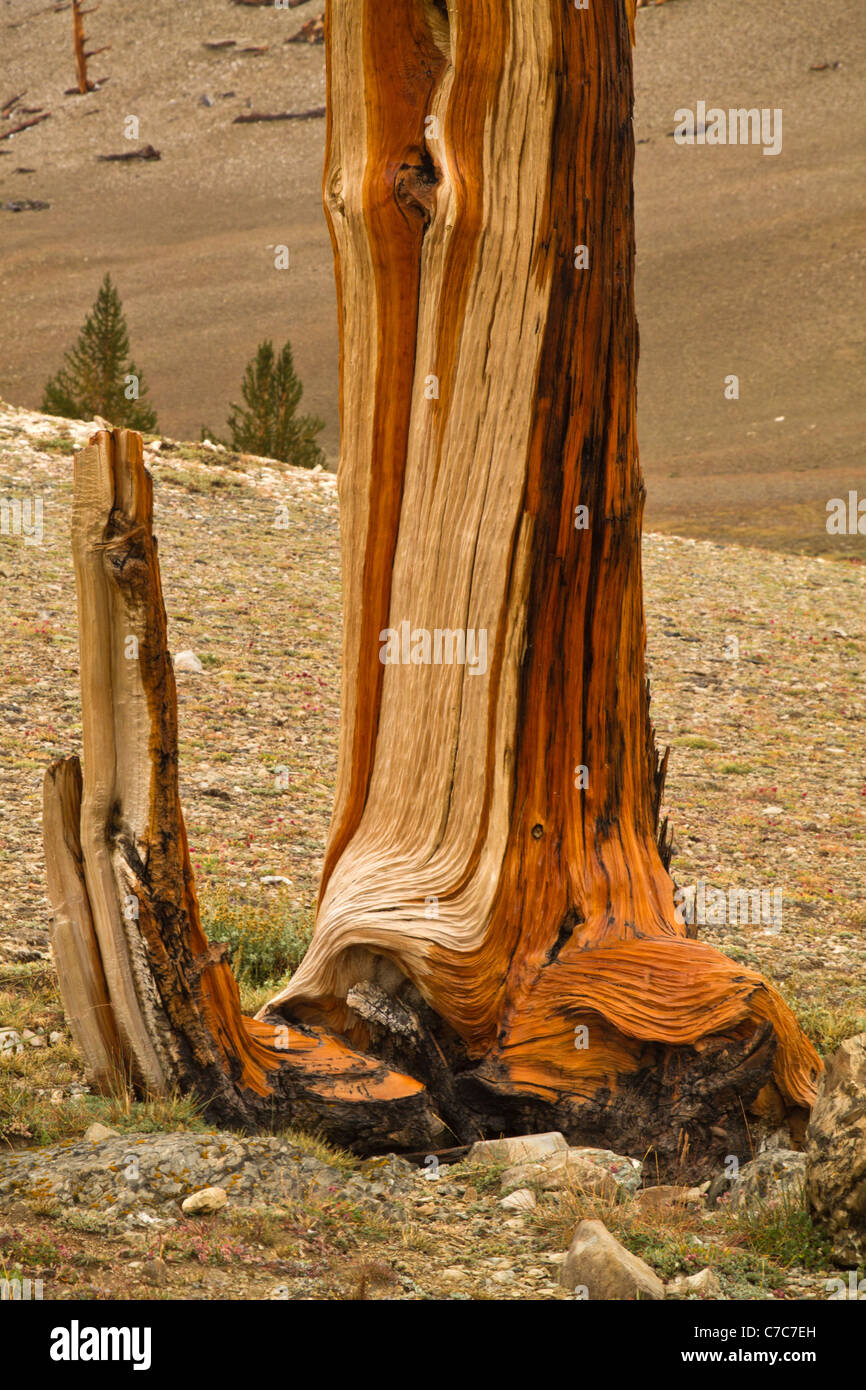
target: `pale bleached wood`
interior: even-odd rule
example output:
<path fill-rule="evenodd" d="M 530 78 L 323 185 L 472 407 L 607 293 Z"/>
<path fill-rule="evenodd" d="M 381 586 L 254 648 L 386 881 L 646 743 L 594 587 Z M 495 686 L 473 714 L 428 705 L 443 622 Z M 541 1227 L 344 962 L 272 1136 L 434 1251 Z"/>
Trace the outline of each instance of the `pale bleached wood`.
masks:
<path fill-rule="evenodd" d="M 141 435 L 127 430 L 101 430 L 76 458 L 72 538 L 78 597 L 84 763 L 83 790 L 76 780 L 77 759 L 52 768 L 46 780 L 46 854 L 50 892 L 57 922 L 57 963 L 62 995 L 89 1071 L 104 1076 L 112 1026 L 116 1026 L 123 1063 L 119 1078 L 145 1092 L 189 1091 L 197 1094 L 213 1121 L 255 1127 L 288 1121 L 326 1130 L 335 1141 L 370 1149 L 384 1133 L 403 1148 L 442 1142 L 445 1132 L 422 1083 L 322 1030 L 245 1019 L 224 946 L 208 943 L 202 930 L 178 789 L 177 700 L 152 520 L 152 481 L 143 463 Z M 105 1036 L 94 1027 L 90 1006 L 108 1003 Z"/>
<path fill-rule="evenodd" d="M 60 983 L 65 1015 L 73 1038 L 83 1058 L 90 1083 L 106 1095 L 122 1088 L 128 1070 L 114 1021 L 87 894 L 80 840 L 81 774 L 78 758 L 72 757 L 55 761 L 45 773 L 43 795 L 43 837 L 46 861 L 47 890 L 52 909 L 51 940 L 54 961 Z"/>
<path fill-rule="evenodd" d="M 83 783 L 80 833 L 87 890 L 116 1025 L 141 1080 L 155 1092 L 167 1089 L 171 1068 L 160 1040 L 168 1030 L 159 1007 L 128 898 L 136 899 L 136 886 L 115 840 L 106 833 L 119 810 L 124 830 L 135 844 L 144 838 L 150 794 L 149 727 L 148 709 L 137 657 L 129 655 L 145 638 L 145 614 L 127 610 L 111 574 L 114 553 L 106 539 L 106 523 L 118 500 L 130 503 L 128 470 L 115 467 L 113 443 L 108 431 L 99 431 L 94 442 L 76 455 L 72 538 L 77 590 L 82 709 Z M 141 448 L 140 437 L 123 431 L 117 440 L 120 450 Z"/>

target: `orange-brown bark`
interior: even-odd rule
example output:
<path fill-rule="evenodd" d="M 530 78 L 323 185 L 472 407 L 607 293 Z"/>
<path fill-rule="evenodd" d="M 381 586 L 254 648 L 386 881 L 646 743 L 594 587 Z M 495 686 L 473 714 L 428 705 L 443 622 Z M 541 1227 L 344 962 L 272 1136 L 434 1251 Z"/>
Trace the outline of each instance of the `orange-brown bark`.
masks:
<path fill-rule="evenodd" d="M 86 40 L 83 25 L 83 12 L 80 0 L 72 0 L 73 39 L 77 82 L 78 89 L 81 94 L 85 94 L 93 89 L 93 84 L 89 81 L 87 73 L 87 55 L 85 49 Z"/>
<path fill-rule="evenodd" d="M 821 1064 L 778 994 L 754 973 L 686 937 L 659 844 L 657 770 L 645 678 L 640 536 L 644 494 L 637 451 L 630 38 L 633 5 L 484 4 L 418 2 L 392 8 L 331 4 L 328 34 L 330 101 L 325 189 L 340 289 L 343 447 L 341 470 L 346 625 L 341 765 L 314 942 L 294 981 L 270 1006 L 286 1016 L 326 1022 L 367 1047 L 373 1035 L 345 998 L 356 979 L 371 979 L 398 995 L 414 991 L 462 1040 L 462 1082 L 470 1088 L 471 1065 L 498 1086 L 576 1103 L 616 1095 L 624 1080 L 725 1037 L 744 1051 L 766 1034 L 739 1100 L 753 1104 L 771 1072 L 788 1107 L 809 1106 Z M 489 666 L 483 679 L 439 666 L 382 666 L 376 635 L 406 618 L 420 629 L 484 627 Z M 589 1027 L 588 1049 L 574 1047 L 577 1023 Z M 425 190 L 407 209 L 406 178 Z M 439 392 L 429 400 L 421 388 L 431 371 Z"/>

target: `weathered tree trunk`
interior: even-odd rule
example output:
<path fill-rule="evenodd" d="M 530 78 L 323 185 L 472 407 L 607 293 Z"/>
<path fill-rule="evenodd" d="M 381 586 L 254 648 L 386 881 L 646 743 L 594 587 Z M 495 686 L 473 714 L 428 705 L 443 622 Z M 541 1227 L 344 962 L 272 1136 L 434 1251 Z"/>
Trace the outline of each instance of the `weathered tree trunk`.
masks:
<path fill-rule="evenodd" d="M 108 45 L 92 50 L 86 48 L 87 38 L 84 32 L 83 17 L 99 8 L 96 4 L 85 10 L 82 6 L 82 0 L 72 0 L 73 42 L 76 68 L 77 90 L 82 95 L 94 90 L 96 85 L 88 78 L 87 63 L 91 57 L 108 50 Z"/>
<path fill-rule="evenodd" d="M 291 985 L 265 1012 L 328 1023 L 367 1048 L 380 1038 L 346 993 L 361 980 L 422 1000 L 450 1028 L 460 1101 L 489 1127 L 542 1122 L 633 1146 L 649 1136 L 668 1153 L 709 1141 L 692 1129 L 737 1126 L 772 1074 L 788 1105 L 808 1106 L 820 1063 L 777 994 L 722 955 L 689 939 L 675 916 L 672 884 L 657 839 L 661 785 L 645 686 L 640 537 L 643 491 L 636 446 L 632 88 L 628 11 L 616 0 L 578 9 L 559 0 L 517 0 L 492 8 L 467 0 L 390 6 L 331 4 L 328 40 L 329 110 L 325 195 L 335 253 L 342 339 L 342 451 L 340 484 L 345 626 L 340 770 L 315 938 Z M 486 635 L 486 670 L 430 662 L 425 635 L 441 628 Z M 380 661 L 387 633 L 409 630 L 409 664 Z"/>
<path fill-rule="evenodd" d="M 643 495 L 635 432 L 637 329 L 634 315 L 630 18 L 624 0 L 604 0 L 581 11 L 558 0 L 406 0 L 390 5 L 332 0 L 328 12 L 328 138 L 324 195 L 334 243 L 341 333 L 342 456 L 339 477 L 344 581 L 343 699 L 338 782 L 313 944 L 293 980 L 254 1022 L 241 1019 L 229 967 L 210 958 L 200 927 L 177 792 L 175 702 L 143 467 L 124 431 L 79 456 L 77 541 L 86 737 L 81 841 L 95 929 L 120 1036 L 149 1084 L 193 1084 L 224 1117 L 260 1121 L 268 1106 L 358 1147 L 422 1146 L 445 1126 L 457 1139 L 542 1126 L 635 1152 L 654 1147 L 662 1173 L 746 1150 L 745 1114 L 808 1108 L 821 1064 L 779 995 L 762 978 L 694 939 L 677 919 L 659 810 L 663 778 L 648 713 L 640 544 Z M 321 1102 L 319 1052 L 342 1048 L 331 1102 Z M 347 1077 L 367 1065 L 387 1092 L 379 1104 Z M 120 615 L 139 640 L 138 661 L 119 664 Z M 137 923 L 122 922 L 118 904 L 130 891 L 141 902 Z"/>
<path fill-rule="evenodd" d="M 106 1086 L 130 1077 L 147 1091 L 162 1092 L 174 1086 L 198 1091 L 216 1120 L 255 1127 L 291 1115 L 301 1124 L 326 1127 L 339 1141 L 374 1148 L 384 1132 L 408 1146 L 436 1140 L 441 1132 L 421 1083 L 353 1050 L 331 1034 L 309 1028 L 263 1023 L 241 1017 L 237 986 L 221 946 L 209 946 L 202 931 L 178 790 L 177 703 L 152 525 L 152 483 L 143 463 L 140 434 L 100 431 L 76 459 L 73 518 L 73 552 L 77 584 L 83 727 L 83 787 L 75 758 L 56 762 L 46 774 L 43 815 L 57 965 L 66 1012 L 94 1082 Z M 109 1018 L 97 1040 L 83 1030 L 103 1021 L 105 995 L 110 1002 Z"/>

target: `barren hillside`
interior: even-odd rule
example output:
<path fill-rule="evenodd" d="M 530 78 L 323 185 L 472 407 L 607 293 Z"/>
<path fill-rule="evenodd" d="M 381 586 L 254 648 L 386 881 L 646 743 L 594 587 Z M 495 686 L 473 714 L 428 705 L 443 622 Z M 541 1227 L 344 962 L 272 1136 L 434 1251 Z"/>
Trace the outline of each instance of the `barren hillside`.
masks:
<path fill-rule="evenodd" d="M 866 44 L 859 0 L 670 0 L 638 11 L 636 65 L 638 308 L 641 330 L 639 429 L 651 527 L 694 536 L 830 554 L 863 553 L 863 538 L 826 535 L 826 502 L 862 481 L 863 315 L 864 63 Z M 5 0 L 0 10 L 1 102 L 24 93 L 0 133 L 28 117 L 19 110 L 50 111 L 50 117 L 0 143 L 0 203 L 48 203 L 40 211 L 0 211 L 0 317 L 5 325 L 0 390 L 5 399 L 38 408 L 43 385 L 74 338 L 105 271 L 110 270 L 125 303 L 136 360 L 147 375 L 162 427 L 179 438 L 198 438 L 201 424 L 220 431 L 258 341 L 291 338 L 306 391 L 304 405 L 327 420 L 325 447 L 335 459 L 338 427 L 336 318 L 330 244 L 320 203 L 324 120 L 235 124 L 237 116 L 321 108 L 324 102 L 323 46 L 286 42 L 323 7 L 315 0 L 285 11 L 214 0 L 156 0 L 144 7 L 106 0 L 86 22 L 92 46 L 112 45 L 91 62 L 91 75 L 109 80 L 89 96 L 65 95 L 74 78 L 69 8 L 33 0 Z M 766 158 L 759 147 L 682 147 L 671 138 L 675 111 L 700 101 L 783 110 L 782 153 Z M 159 161 L 100 162 L 150 144 Z M 723 379 L 740 376 L 740 400 L 725 400 Z M 289 246 L 289 270 L 274 269 L 274 246 Z M 138 139 L 125 139 L 127 117 L 138 117 Z"/>

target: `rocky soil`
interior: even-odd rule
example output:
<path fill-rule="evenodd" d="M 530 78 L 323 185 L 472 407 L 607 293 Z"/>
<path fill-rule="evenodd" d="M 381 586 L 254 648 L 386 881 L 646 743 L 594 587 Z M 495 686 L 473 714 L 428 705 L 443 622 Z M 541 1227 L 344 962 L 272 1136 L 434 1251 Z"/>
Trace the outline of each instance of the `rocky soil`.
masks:
<path fill-rule="evenodd" d="M 635 49 L 637 308 L 640 325 L 639 440 L 648 483 L 647 516 L 650 530 L 818 553 L 864 555 L 863 536 L 827 536 L 826 502 L 862 486 L 863 348 L 862 282 L 866 33 L 859 0 L 676 0 L 638 10 Z M 84 98 L 75 92 L 69 10 L 36 0 L 5 0 L 0 16 L 3 80 L 0 105 L 21 94 L 0 135 L 41 107 L 50 117 L 0 142 L 0 205 L 36 204 L 30 210 L 0 211 L 0 230 L 10 272 L 0 280 L 0 319 L 5 327 L 0 396 L 34 408 L 83 322 L 106 270 L 118 286 L 130 327 L 132 350 L 166 430 L 177 438 L 197 438 L 202 422 L 221 433 L 247 363 L 262 340 L 291 341 L 305 391 L 303 407 L 327 420 L 324 447 L 333 460 L 338 448 L 338 344 L 332 251 L 321 203 L 324 119 L 238 125 L 236 117 L 325 106 L 324 46 L 289 40 L 323 8 L 320 0 L 285 9 L 208 0 L 105 1 L 85 22 L 92 47 L 111 46 L 90 62 L 91 77 L 108 79 Z M 723 107 L 783 109 L 783 150 L 771 158 L 754 146 L 685 147 L 672 140 L 676 111 L 702 101 Z M 147 145 L 160 159 L 101 162 Z M 725 377 L 739 376 L 740 399 L 725 399 Z M 277 245 L 289 247 L 289 268 L 274 269 Z M 137 138 L 125 138 L 130 115 L 139 121 Z"/>
<path fill-rule="evenodd" d="M 429 1157 L 421 1168 L 393 1155 L 358 1163 L 328 1150 L 311 1152 L 309 1140 L 244 1138 L 230 1133 L 122 1135 L 96 1125 L 82 1141 L 0 1156 L 0 1257 L 22 1277 L 41 1278 L 47 1298 L 404 1299 L 597 1300 L 647 1298 L 826 1299 L 837 1272 L 820 1242 L 756 1255 L 746 1248 L 751 1224 L 771 1237 L 773 1216 L 799 1200 L 799 1190 L 755 1197 L 748 1164 L 731 1190 L 730 1208 L 712 1201 L 707 1189 L 642 1188 L 642 1163 L 600 1150 L 569 1149 L 561 1135 L 531 1136 L 476 1145 L 461 1162 L 448 1167 Z M 775 1156 L 777 1170 L 801 1155 Z"/>
<path fill-rule="evenodd" d="M 673 872 L 679 884 L 725 893 L 728 907 L 717 922 L 708 909 L 700 934 L 737 959 L 764 970 L 818 1031 L 835 1017 L 866 1020 L 866 909 L 863 902 L 866 783 L 862 754 L 866 713 L 866 567 L 648 533 L 643 540 L 649 665 L 658 742 L 672 747 L 664 810 L 674 827 Z M 178 673 L 182 796 L 203 908 L 223 893 L 238 907 L 280 904 L 309 917 L 314 903 L 334 784 L 339 706 L 340 632 L 339 540 L 335 478 L 307 472 L 159 438 L 146 451 L 155 482 L 155 514 L 172 651 L 194 651 L 204 670 Z M 44 957 L 49 935 L 40 834 L 42 776 L 51 759 L 81 749 L 75 602 L 69 543 L 72 449 L 85 441 L 93 426 L 2 407 L 0 411 L 0 497 L 42 506 L 42 544 L 22 534 L 0 534 L 0 569 L 4 673 L 0 702 L 0 961 Z M 781 920 L 742 922 L 730 906 L 730 891 L 781 890 Z"/>

